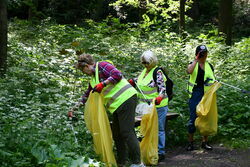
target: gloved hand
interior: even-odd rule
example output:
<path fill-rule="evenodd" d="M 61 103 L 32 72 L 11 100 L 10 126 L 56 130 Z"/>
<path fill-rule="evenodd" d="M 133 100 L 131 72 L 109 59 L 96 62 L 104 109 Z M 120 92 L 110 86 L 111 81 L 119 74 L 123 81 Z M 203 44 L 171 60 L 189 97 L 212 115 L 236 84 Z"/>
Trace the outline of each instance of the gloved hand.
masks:
<path fill-rule="evenodd" d="M 156 97 L 155 102 L 156 105 L 159 105 L 163 99 L 161 96 L 157 96 L 159 97 Z"/>
<path fill-rule="evenodd" d="M 96 85 L 93 89 L 93 92 L 96 92 L 101 93 L 102 90 L 105 86 L 106 85 L 102 82 L 100 82 L 100 83 Z"/>
<path fill-rule="evenodd" d="M 134 79 L 129 79 L 128 82 L 134 87 L 135 87 L 135 83 Z"/>

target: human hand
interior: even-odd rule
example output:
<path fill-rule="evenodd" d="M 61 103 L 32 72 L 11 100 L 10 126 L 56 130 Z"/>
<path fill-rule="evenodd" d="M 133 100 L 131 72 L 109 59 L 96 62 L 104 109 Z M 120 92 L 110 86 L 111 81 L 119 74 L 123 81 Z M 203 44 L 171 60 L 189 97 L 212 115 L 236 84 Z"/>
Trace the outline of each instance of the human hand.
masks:
<path fill-rule="evenodd" d="M 129 79 L 128 82 L 134 87 L 135 87 L 135 83 L 134 79 Z"/>
<path fill-rule="evenodd" d="M 73 111 L 69 111 L 68 114 L 68 119 L 73 121 L 77 121 L 78 119 L 76 115 L 73 115 Z"/>
<path fill-rule="evenodd" d="M 79 102 L 75 104 L 68 112 L 68 117 L 72 117 L 70 118 L 74 117 L 73 112 L 74 114 L 74 111 L 78 109 L 82 104 L 83 103 Z"/>
<path fill-rule="evenodd" d="M 73 111 L 69 111 L 68 113 L 68 117 L 71 118 L 73 117 Z"/>
<path fill-rule="evenodd" d="M 161 96 L 157 96 L 159 97 L 156 97 L 155 102 L 156 105 L 159 105 L 163 99 Z"/>
<path fill-rule="evenodd" d="M 94 87 L 92 92 L 96 92 L 101 93 L 102 90 L 105 86 L 103 82 L 101 82 Z"/>
<path fill-rule="evenodd" d="M 195 59 L 197 62 L 200 57 L 200 54 L 199 52 L 195 58 Z"/>

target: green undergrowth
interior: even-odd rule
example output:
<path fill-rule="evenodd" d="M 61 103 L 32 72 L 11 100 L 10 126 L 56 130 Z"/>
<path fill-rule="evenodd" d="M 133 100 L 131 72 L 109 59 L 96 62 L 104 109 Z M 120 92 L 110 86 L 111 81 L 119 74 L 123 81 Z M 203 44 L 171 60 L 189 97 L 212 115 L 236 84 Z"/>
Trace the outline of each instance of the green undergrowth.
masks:
<path fill-rule="evenodd" d="M 97 61 L 110 59 L 123 73 L 126 79 L 138 76 L 143 67 L 140 64 L 139 58 L 143 51 L 150 49 L 159 57 L 159 64 L 165 68 L 169 76 L 175 82 L 174 91 L 175 95 L 169 106 L 171 112 L 176 112 L 180 114 L 179 118 L 168 121 L 167 145 L 171 147 L 186 144 L 188 113 L 186 86 L 188 78 L 185 70 L 189 62 L 194 59 L 194 51 L 196 46 L 202 43 L 207 45 L 209 49 L 208 61 L 214 66 L 216 75 L 219 80 L 250 91 L 249 66 L 250 38 L 243 38 L 230 47 L 224 45 L 222 39 L 206 31 L 201 31 L 199 35 L 187 34 L 184 40 L 177 34 L 169 31 L 167 27 L 159 26 L 153 31 L 146 31 L 133 24 L 121 24 L 118 19 L 113 19 L 97 23 L 90 20 L 86 21 L 83 27 L 72 25 L 62 25 L 54 24 L 49 20 L 45 20 L 36 25 L 20 20 L 14 20 L 9 23 L 8 62 L 8 71 L 5 77 L 0 80 L 0 115 L 1 119 L 0 136 L 0 158 L 1 166 L 58 166 L 72 166 L 83 165 L 102 166 L 99 156 L 95 155 L 91 136 L 85 125 L 83 118 L 83 107 L 78 112 L 78 121 L 73 123 L 67 119 L 67 113 L 70 107 L 76 102 L 88 85 L 89 77 L 83 75 L 74 69 L 77 55 L 85 52 L 93 55 Z M 216 141 L 222 139 L 234 148 L 249 147 L 250 131 L 249 133 L 250 118 L 249 95 L 245 94 L 223 85 L 217 92 L 218 98 L 219 126 L 217 135 L 212 138 Z"/>

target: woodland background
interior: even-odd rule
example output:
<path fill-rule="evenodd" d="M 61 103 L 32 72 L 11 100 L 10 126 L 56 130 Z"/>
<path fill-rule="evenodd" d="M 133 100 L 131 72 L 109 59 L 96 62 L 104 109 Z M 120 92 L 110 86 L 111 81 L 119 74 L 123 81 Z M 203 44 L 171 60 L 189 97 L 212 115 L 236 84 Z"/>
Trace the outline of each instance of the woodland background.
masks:
<path fill-rule="evenodd" d="M 85 52 L 93 55 L 97 61 L 110 59 L 123 73 L 126 78 L 136 77 L 143 68 L 140 64 L 139 58 L 143 51 L 150 49 L 156 53 L 159 59 L 159 64 L 166 69 L 169 76 L 175 83 L 174 91 L 175 95 L 169 105 L 170 111 L 177 112 L 181 115 L 176 119 L 168 122 L 167 147 L 185 146 L 187 134 L 188 108 L 187 102 L 188 96 L 186 89 L 188 77 L 186 70 L 188 63 L 193 60 L 196 46 L 200 44 L 206 44 L 209 50 L 208 60 L 214 66 L 217 79 L 245 90 L 250 90 L 249 68 L 250 64 L 250 0 L 113 0 L 0 0 L 0 140 L 0 166 L 13 166 L 24 167 L 44 166 L 48 167 L 61 166 L 76 166 L 85 164 L 95 166 L 102 165 L 98 156 L 94 153 L 91 135 L 86 128 L 83 118 L 83 107 L 78 112 L 78 121 L 68 120 L 67 113 L 87 87 L 89 78 L 74 68 L 78 55 Z M 218 134 L 210 140 L 215 143 L 220 143 L 231 148 L 249 148 L 250 144 L 250 105 L 249 95 L 223 85 L 217 92 L 217 99 L 219 115 L 219 123 Z M 74 131 L 77 139 L 77 143 L 75 140 Z"/>

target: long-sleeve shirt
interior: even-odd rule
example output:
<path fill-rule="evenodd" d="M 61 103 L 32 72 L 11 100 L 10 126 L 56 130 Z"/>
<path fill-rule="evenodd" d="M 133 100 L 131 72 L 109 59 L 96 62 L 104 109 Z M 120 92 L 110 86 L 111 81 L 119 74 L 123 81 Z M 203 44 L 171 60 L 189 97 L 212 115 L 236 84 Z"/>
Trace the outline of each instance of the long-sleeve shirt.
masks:
<path fill-rule="evenodd" d="M 149 85 L 151 87 L 157 87 L 159 91 L 159 95 L 160 94 L 164 95 L 165 98 L 166 94 L 166 88 L 165 83 L 163 77 L 164 74 L 163 73 L 161 70 L 158 70 L 156 76 L 156 84 L 153 79 L 152 81 L 151 81 Z"/>
<path fill-rule="evenodd" d="M 164 75 L 162 71 L 158 70 L 157 73 L 156 77 L 157 79 L 156 78 L 157 83 L 156 84 L 159 90 L 159 94 L 163 94 L 165 98 L 166 94 L 166 86 L 164 81 L 163 76 Z"/>
<path fill-rule="evenodd" d="M 98 66 L 99 78 L 100 82 L 102 82 L 106 80 L 109 80 L 110 82 L 110 84 L 115 84 L 121 80 L 122 78 L 122 74 L 116 67 L 111 64 L 107 62 L 103 61 L 104 62 L 98 62 Z M 81 103 L 85 104 L 89 95 L 93 88 L 91 87 L 90 82 L 88 88 L 85 92 L 82 97 Z M 95 71 L 96 65 L 95 63 L 93 70 L 93 71 L 95 75 Z"/>

